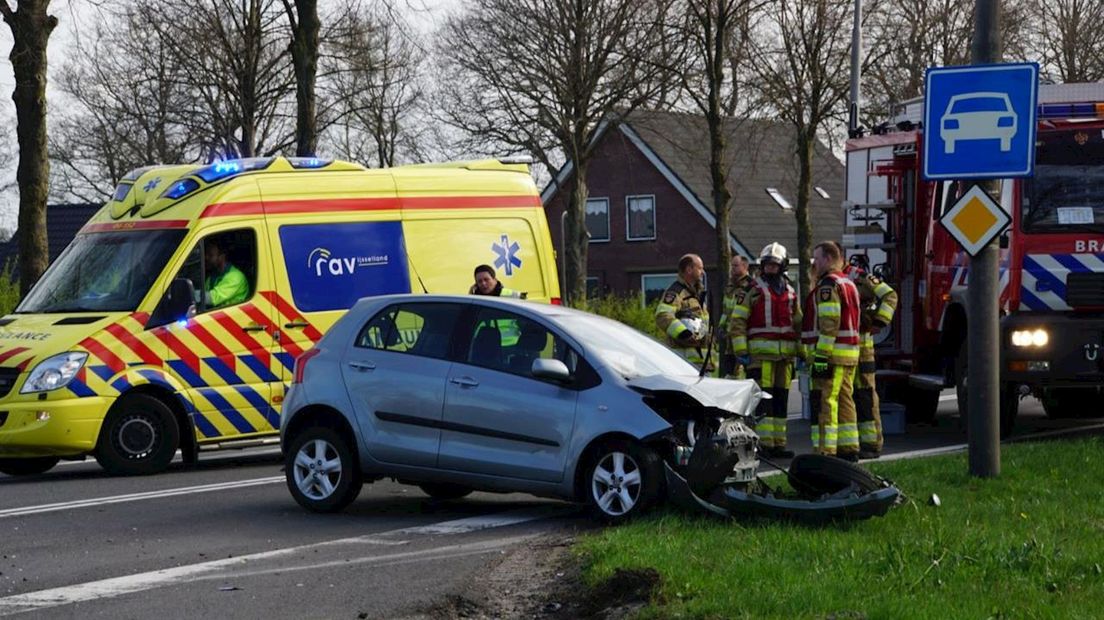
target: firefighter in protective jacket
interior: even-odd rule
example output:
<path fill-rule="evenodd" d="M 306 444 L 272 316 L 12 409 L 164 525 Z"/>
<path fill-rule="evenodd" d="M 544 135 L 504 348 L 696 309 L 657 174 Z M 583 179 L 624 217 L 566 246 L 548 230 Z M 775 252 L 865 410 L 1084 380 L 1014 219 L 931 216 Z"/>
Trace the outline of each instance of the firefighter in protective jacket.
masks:
<path fill-rule="evenodd" d="M 890 324 L 896 309 L 898 298 L 896 291 L 879 277 L 872 274 L 861 265 L 848 264 L 843 271 L 856 286 L 860 301 L 860 356 L 854 379 L 854 395 L 859 429 L 861 458 L 879 458 L 883 447 L 883 436 L 880 412 L 880 405 L 875 383 L 876 364 L 875 359 L 874 334 Z"/>
<path fill-rule="evenodd" d="M 798 327 L 801 323 L 801 313 L 796 294 L 784 273 L 789 261 L 786 250 L 781 244 L 772 243 L 763 248 L 759 259 L 760 273 L 746 289 L 734 292 L 734 304 L 728 324 L 730 345 L 738 363 L 746 365 L 748 377 L 757 381 L 761 389 L 771 395 L 771 399 L 761 401 L 759 414 L 764 416 L 756 425 L 765 457 L 790 458 L 794 453 L 786 449 L 788 396 L 798 349 Z"/>
<path fill-rule="evenodd" d="M 853 394 L 853 377 L 859 358 L 859 297 L 854 283 L 842 273 L 843 261 L 838 246 L 832 242 L 823 242 L 814 247 L 814 272 L 819 280 L 817 285 L 806 299 L 802 335 L 807 360 L 811 363 L 812 392 L 811 406 L 818 423 L 812 427 L 812 443 L 817 453 L 838 456 L 851 462 L 859 459 L 859 438 Z"/>
<path fill-rule="evenodd" d="M 694 254 L 687 254 L 680 259 L 678 269 L 678 279 L 666 289 L 656 310 L 655 317 L 656 325 L 667 337 L 668 345 L 692 363 L 699 366 L 705 361 L 705 350 L 708 345 L 709 321 L 705 290 L 703 284 L 704 267 L 701 258 Z"/>
<path fill-rule="evenodd" d="M 733 352 L 728 335 L 731 316 L 736 304 L 735 300 L 737 293 L 743 293 L 752 284 L 752 276 L 750 272 L 750 262 L 747 257 L 740 255 L 733 255 L 730 265 L 730 279 L 723 298 L 723 310 L 717 326 L 718 332 L 717 337 L 721 339 L 720 353 L 721 351 L 720 377 L 730 377 L 740 379 L 746 378 L 746 368 L 738 363 L 736 354 Z"/>

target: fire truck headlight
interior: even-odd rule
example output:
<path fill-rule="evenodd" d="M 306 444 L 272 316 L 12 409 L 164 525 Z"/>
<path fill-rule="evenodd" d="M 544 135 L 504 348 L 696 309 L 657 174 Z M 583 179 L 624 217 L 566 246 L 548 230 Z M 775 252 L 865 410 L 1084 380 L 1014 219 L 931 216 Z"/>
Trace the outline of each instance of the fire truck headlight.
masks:
<path fill-rule="evenodd" d="M 1033 330 L 1017 330 L 1012 332 L 1011 339 L 1013 345 L 1019 347 L 1045 347 L 1049 342 L 1049 335 L 1047 331 L 1041 328 Z"/>

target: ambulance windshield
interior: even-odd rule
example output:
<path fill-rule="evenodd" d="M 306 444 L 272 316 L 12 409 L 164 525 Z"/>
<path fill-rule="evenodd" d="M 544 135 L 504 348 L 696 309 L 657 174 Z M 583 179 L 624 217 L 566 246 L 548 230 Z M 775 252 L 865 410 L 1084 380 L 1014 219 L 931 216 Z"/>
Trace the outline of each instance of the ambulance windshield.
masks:
<path fill-rule="evenodd" d="M 135 311 L 182 240 L 186 231 L 182 229 L 92 233 L 78 235 L 49 268 L 17 308 L 16 313 L 49 313 L 127 311 Z"/>
<path fill-rule="evenodd" d="M 1099 129 L 1076 129 L 1051 132 L 1040 132 L 1036 158 L 1035 177 L 1025 180 L 1023 198 L 1023 230 L 1029 233 L 1104 232 L 1104 137 Z"/>

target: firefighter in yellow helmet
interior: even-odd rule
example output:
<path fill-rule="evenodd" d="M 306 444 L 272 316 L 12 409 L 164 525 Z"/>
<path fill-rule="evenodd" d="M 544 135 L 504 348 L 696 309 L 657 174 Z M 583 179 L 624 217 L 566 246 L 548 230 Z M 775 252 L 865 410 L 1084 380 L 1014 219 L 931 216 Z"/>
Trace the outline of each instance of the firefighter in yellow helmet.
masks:
<path fill-rule="evenodd" d="M 736 356 L 733 352 L 728 334 L 729 330 L 729 321 L 735 305 L 735 294 L 744 291 L 752 284 L 752 276 L 750 272 L 750 262 L 748 258 L 738 254 L 733 256 L 730 265 L 730 279 L 723 298 L 723 310 L 717 326 L 720 343 L 721 360 L 719 376 L 743 379 L 746 375 L 746 368 L 739 364 Z"/>
<path fill-rule="evenodd" d="M 785 274 L 789 259 L 786 250 L 781 244 L 772 243 L 763 248 L 759 258 L 759 274 L 745 289 L 734 292 L 734 303 L 728 326 L 731 348 L 738 362 L 746 365 L 748 378 L 756 380 L 762 390 L 770 394 L 772 399 L 760 401 L 758 414 L 764 417 L 756 425 L 765 457 L 790 458 L 794 453 L 787 449 L 787 417 L 789 388 L 793 378 L 794 364 L 798 352 L 799 328 L 801 321 L 800 305 L 794 290 Z"/>
<path fill-rule="evenodd" d="M 860 459 L 879 458 L 884 444 L 880 412 L 880 404 L 875 385 L 876 361 L 875 356 L 874 335 L 890 324 L 896 309 L 898 298 L 896 291 L 879 277 L 872 274 L 862 260 L 848 262 L 843 272 L 856 286 L 860 301 L 860 349 L 859 360 L 854 379 L 854 398 L 857 414 L 860 439 Z"/>
<path fill-rule="evenodd" d="M 701 258 L 695 254 L 686 254 L 680 260 L 678 266 L 678 278 L 666 289 L 656 310 L 655 317 L 656 325 L 667 337 L 667 344 L 693 364 L 700 366 L 704 362 L 706 349 L 709 345 L 709 318 L 703 279 L 704 267 Z"/>

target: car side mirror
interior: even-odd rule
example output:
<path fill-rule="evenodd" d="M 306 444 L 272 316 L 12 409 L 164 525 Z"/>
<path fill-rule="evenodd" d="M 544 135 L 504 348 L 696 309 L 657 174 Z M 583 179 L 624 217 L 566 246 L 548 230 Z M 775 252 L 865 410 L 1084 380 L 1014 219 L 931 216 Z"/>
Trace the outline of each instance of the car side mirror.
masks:
<path fill-rule="evenodd" d="M 531 373 L 534 377 L 542 379 L 547 379 L 559 382 L 567 382 L 571 380 L 571 374 L 567 367 L 562 361 L 555 359 L 535 359 L 532 364 L 531 369 Z"/>
<path fill-rule="evenodd" d="M 180 320 L 189 318 L 195 314 L 194 286 L 190 279 L 184 278 L 175 278 L 151 318 L 148 326 L 157 326 Z"/>

